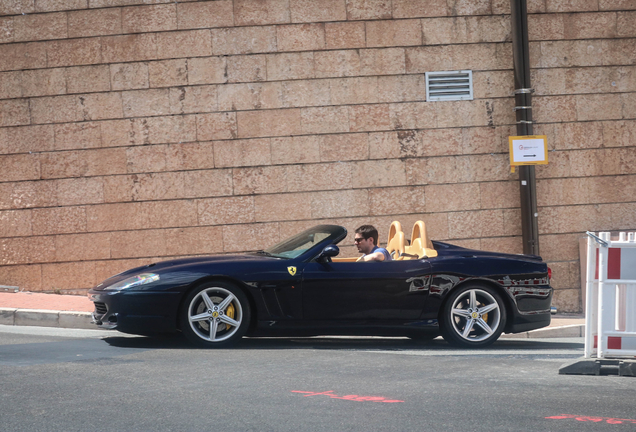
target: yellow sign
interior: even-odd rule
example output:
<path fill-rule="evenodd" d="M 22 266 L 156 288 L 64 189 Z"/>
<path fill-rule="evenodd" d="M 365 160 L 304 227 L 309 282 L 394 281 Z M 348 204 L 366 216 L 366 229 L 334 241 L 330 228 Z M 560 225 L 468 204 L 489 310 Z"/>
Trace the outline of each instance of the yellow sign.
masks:
<path fill-rule="evenodd" d="M 289 275 L 295 276 L 296 272 L 296 268 L 297 267 L 291 266 L 287 268 L 289 273 L 291 274 Z"/>
<path fill-rule="evenodd" d="M 515 172 L 515 166 L 528 165 L 548 164 L 547 136 L 543 135 L 539 136 L 510 136 L 509 140 L 510 158 L 511 172 Z"/>

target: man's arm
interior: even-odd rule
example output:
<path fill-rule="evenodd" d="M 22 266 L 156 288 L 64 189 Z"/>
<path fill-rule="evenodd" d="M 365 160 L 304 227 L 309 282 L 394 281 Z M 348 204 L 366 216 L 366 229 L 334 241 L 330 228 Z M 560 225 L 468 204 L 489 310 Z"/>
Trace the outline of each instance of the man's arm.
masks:
<path fill-rule="evenodd" d="M 385 258 L 383 253 L 381 252 L 375 252 L 363 256 L 358 259 L 357 261 L 366 261 L 364 262 L 373 261 L 384 261 Z"/>

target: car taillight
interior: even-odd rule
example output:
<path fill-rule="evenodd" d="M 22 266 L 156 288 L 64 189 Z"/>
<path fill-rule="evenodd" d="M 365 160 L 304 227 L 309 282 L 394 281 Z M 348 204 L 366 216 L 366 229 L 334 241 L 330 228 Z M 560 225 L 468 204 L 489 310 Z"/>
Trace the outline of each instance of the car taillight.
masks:
<path fill-rule="evenodd" d="M 552 271 L 550 267 L 548 267 L 548 277 L 550 283 L 552 276 Z"/>

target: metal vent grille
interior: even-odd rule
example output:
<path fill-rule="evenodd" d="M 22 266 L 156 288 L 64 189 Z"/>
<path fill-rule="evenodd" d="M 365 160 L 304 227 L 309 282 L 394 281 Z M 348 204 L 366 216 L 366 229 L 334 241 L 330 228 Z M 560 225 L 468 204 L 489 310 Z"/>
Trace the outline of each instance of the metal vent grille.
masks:
<path fill-rule="evenodd" d="M 472 71 L 468 70 L 462 71 L 426 72 L 426 89 L 427 101 L 444 101 L 473 100 L 473 88 Z"/>

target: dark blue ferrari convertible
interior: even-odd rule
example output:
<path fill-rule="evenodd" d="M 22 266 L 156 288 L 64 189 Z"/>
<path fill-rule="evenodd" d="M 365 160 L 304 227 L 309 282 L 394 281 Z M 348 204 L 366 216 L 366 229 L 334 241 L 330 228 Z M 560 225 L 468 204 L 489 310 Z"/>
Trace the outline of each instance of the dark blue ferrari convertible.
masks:
<path fill-rule="evenodd" d="M 356 262 L 356 258 L 338 258 L 339 250 L 337 244 L 347 236 L 347 229 L 334 225 L 318 225 L 267 249 L 248 254 L 199 257 L 159 262 L 133 269 L 112 277 L 90 290 L 88 295 L 95 305 L 93 320 L 100 327 L 134 334 L 147 335 L 181 331 L 192 343 L 207 347 L 225 347 L 244 336 L 376 335 L 381 336 L 403 336 L 425 340 L 441 335 L 451 344 L 467 347 L 481 347 L 493 343 L 503 333 L 516 333 L 549 326 L 552 293 L 547 265 L 538 256 L 505 254 L 472 250 L 428 239 L 424 223 L 419 221 L 414 226 L 408 243 L 398 221 L 391 225 L 387 247 L 394 260 L 385 262 Z"/>

